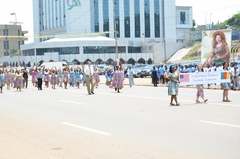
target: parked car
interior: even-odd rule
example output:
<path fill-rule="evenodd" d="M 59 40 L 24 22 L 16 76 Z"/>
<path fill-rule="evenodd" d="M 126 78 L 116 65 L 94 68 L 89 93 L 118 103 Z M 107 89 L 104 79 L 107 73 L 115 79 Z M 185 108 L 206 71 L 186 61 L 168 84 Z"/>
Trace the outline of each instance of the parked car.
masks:
<path fill-rule="evenodd" d="M 140 77 L 140 76 L 142 68 L 146 66 L 147 65 L 135 65 L 131 66 L 131 67 L 134 72 L 134 76 L 133 74 L 134 78 L 136 78 Z M 127 71 L 129 68 L 127 68 L 126 72 L 125 77 L 128 78 Z"/>
<path fill-rule="evenodd" d="M 152 65 L 147 65 L 141 70 L 140 77 L 143 78 L 144 77 L 151 76 L 152 70 L 153 70 L 153 66 L 155 66 L 155 67 L 157 66 L 150 64 Z"/>
<path fill-rule="evenodd" d="M 100 74 L 99 72 L 99 75 L 104 75 L 105 73 L 105 67 L 103 66 L 98 66 Z"/>

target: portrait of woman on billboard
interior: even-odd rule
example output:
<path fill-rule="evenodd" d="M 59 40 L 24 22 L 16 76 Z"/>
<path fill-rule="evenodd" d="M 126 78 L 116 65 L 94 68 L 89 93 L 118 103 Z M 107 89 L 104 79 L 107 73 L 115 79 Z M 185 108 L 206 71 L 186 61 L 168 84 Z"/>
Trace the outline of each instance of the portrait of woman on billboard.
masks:
<path fill-rule="evenodd" d="M 229 63 L 230 61 L 230 52 L 226 38 L 226 37 L 223 31 L 217 30 L 219 31 L 215 31 L 213 34 L 211 54 L 210 55 L 206 60 L 203 65 L 205 66 L 203 67 L 208 67 L 208 66 L 212 67 L 213 65 L 218 66 L 219 64 L 223 64 L 225 62 Z"/>

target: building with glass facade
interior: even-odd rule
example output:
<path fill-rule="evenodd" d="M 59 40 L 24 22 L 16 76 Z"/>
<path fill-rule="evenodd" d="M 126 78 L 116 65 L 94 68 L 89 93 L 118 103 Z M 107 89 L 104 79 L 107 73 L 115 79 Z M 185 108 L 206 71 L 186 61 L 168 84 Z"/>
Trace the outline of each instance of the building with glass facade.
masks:
<path fill-rule="evenodd" d="M 115 52 L 114 29 L 114 12 L 115 10 L 116 32 L 119 48 L 119 58 L 122 58 L 126 63 L 131 59 L 137 62 L 142 58 L 146 61 L 151 60 L 155 63 L 161 62 L 167 59 L 180 48 L 185 44 L 185 36 L 192 27 L 192 7 L 181 7 L 175 6 L 175 0 L 33 0 L 34 16 L 34 35 L 39 37 L 35 39 L 33 44 L 28 44 L 21 47 L 24 58 L 28 61 L 30 57 L 37 60 L 41 59 L 48 60 L 54 60 L 49 58 L 53 58 L 56 60 L 66 60 L 70 62 L 76 59 L 82 62 L 86 60 L 84 58 L 94 61 L 99 60 L 106 61 L 110 59 L 116 60 Z M 100 36 L 89 36 L 88 33 L 96 33 Z M 51 35 L 64 35 L 64 37 L 55 38 Z M 104 39 L 100 42 L 98 38 Z M 65 57 L 66 53 L 70 56 Z M 86 41 L 82 40 L 84 36 Z M 54 55 L 50 56 L 54 51 Z"/>

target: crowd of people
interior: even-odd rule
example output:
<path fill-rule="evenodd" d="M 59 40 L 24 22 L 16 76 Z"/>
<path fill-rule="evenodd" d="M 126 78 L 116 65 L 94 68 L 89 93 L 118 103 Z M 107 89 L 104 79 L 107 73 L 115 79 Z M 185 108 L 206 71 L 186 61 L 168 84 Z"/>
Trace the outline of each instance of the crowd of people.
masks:
<path fill-rule="evenodd" d="M 168 84 L 169 79 L 163 76 L 166 75 L 170 70 L 171 69 L 166 66 L 161 65 L 157 67 L 158 68 L 153 67 L 152 76 L 152 84 L 155 86 L 157 86 L 157 84 Z M 232 64 L 227 67 L 227 71 L 230 72 L 231 76 L 231 78 L 230 89 L 235 90 L 240 90 L 240 69 L 237 63 L 230 63 Z M 197 71 L 198 71 L 198 66 L 200 65 L 194 64 L 191 64 L 187 65 L 174 65 L 176 69 L 179 73 L 193 73 Z M 212 67 L 209 66 L 205 68 L 203 68 L 202 72 L 211 72 L 220 71 L 224 71 L 224 65 L 225 63 L 221 64 L 220 63 L 217 67 L 214 63 Z M 211 85 L 216 89 L 217 84 L 216 83 L 212 83 L 212 84 L 208 84 L 207 88 L 210 88 Z"/>
<path fill-rule="evenodd" d="M 28 86 L 28 81 L 32 80 L 31 81 L 33 86 L 39 90 L 43 90 L 43 83 L 45 86 L 45 88 L 51 87 L 52 89 L 56 89 L 56 86 L 62 87 L 66 89 L 69 87 L 75 87 L 80 88 L 80 85 L 87 86 L 87 91 L 89 95 L 94 94 L 94 88 L 98 88 L 100 80 L 99 74 L 100 74 L 98 67 L 92 66 L 91 61 L 87 61 L 89 62 L 82 68 L 78 67 L 68 67 L 66 66 L 62 68 L 56 68 L 55 66 L 51 68 L 47 68 L 43 65 L 39 65 L 32 67 L 29 71 L 25 68 L 9 68 L 11 67 L 4 68 L 0 68 L 0 90 L 1 94 L 5 85 L 6 85 L 7 89 L 16 88 L 18 92 L 25 88 L 25 90 Z M 123 86 L 124 76 L 124 72 L 121 62 L 117 61 L 113 69 L 107 66 L 105 73 L 106 81 L 106 85 L 110 87 L 110 88 L 114 88 L 116 92 L 120 93 L 120 88 L 121 90 Z M 32 79 L 28 79 L 30 74 Z"/>
<path fill-rule="evenodd" d="M 195 65 L 184 65 L 186 66 L 178 65 L 173 65 L 168 68 L 162 65 L 157 68 L 153 67 L 152 73 L 151 78 L 152 76 L 152 83 L 155 88 L 158 84 L 167 84 L 168 86 L 168 93 L 171 97 L 170 101 L 170 105 L 175 106 L 173 105 L 179 106 L 180 104 L 177 99 L 178 92 L 180 80 L 179 82 L 179 74 L 182 73 L 188 73 L 207 72 L 222 71 L 231 73 L 230 74 L 230 82 L 224 83 L 220 83 L 221 88 L 223 91 L 222 101 L 225 102 L 230 102 L 228 95 L 228 91 L 232 89 L 233 90 L 240 90 L 240 68 L 238 68 L 237 63 L 233 63 L 229 66 L 230 65 L 226 62 L 222 63 L 224 64 L 220 64 L 217 66 L 213 65 L 212 67 L 203 68 L 203 64 Z M 208 100 L 204 94 L 204 89 L 203 91 L 204 85 L 202 84 L 197 84 L 196 86 L 197 90 L 196 97 L 196 103 L 200 103 L 199 98 L 200 98 L 200 96 L 205 104 Z M 208 88 L 212 85 L 216 87 L 217 83 L 211 83 L 213 84 L 208 84 L 207 87 Z M 173 101 L 175 101 L 175 104 L 173 104 Z"/>
<path fill-rule="evenodd" d="M 100 81 L 99 73 L 100 73 L 98 68 L 93 66 L 89 60 L 82 70 L 80 67 L 63 67 L 62 69 L 54 67 L 50 68 L 45 68 L 45 66 L 36 66 L 32 68 L 29 73 L 26 69 L 20 69 L 4 68 L 0 69 L 0 92 L 3 93 L 3 88 L 6 84 L 7 89 L 16 88 L 19 92 L 23 87 L 28 88 L 28 77 L 30 73 L 32 76 L 32 83 L 38 90 L 42 90 L 42 86 L 44 82 L 46 89 L 51 85 L 51 89 L 56 89 L 56 86 L 63 87 L 67 90 L 67 86 L 80 88 L 80 85 L 87 86 L 87 91 L 89 95 L 94 94 L 94 88 L 97 88 Z M 209 72 L 212 71 L 226 71 L 230 72 L 231 76 L 231 82 L 227 83 L 220 83 L 223 93 L 222 102 L 230 102 L 228 95 L 228 90 L 232 89 L 235 90 L 240 90 L 240 71 L 235 62 L 230 66 L 226 62 L 221 65 L 205 68 L 201 65 L 188 65 L 184 66 L 178 65 L 173 65 L 168 68 L 161 65 L 157 68 L 153 67 L 152 76 L 152 82 L 155 87 L 158 84 L 168 84 L 168 95 L 171 96 L 170 105 L 174 105 L 179 106 L 180 104 L 177 99 L 179 83 L 179 73 Z M 124 69 L 121 63 L 117 60 L 113 68 L 107 66 L 105 72 L 106 84 L 109 88 L 113 88 L 116 92 L 120 93 L 120 91 L 123 87 L 123 83 L 125 78 Z M 200 103 L 199 98 L 201 98 L 205 104 L 209 100 L 205 96 L 203 88 L 205 88 L 203 84 L 196 85 L 197 90 L 196 97 L 196 103 Z M 129 84 L 131 88 L 134 84 L 134 78 L 133 76 L 134 72 L 130 66 L 127 73 L 128 74 Z M 210 85 L 216 86 L 217 84 L 214 83 L 206 85 L 209 89 Z"/>

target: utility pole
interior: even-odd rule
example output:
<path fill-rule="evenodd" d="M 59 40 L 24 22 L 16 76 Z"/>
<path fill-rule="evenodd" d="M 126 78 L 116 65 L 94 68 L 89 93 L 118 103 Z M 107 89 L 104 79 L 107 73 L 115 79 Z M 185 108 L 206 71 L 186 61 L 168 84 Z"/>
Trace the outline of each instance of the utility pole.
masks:
<path fill-rule="evenodd" d="M 118 60 L 118 45 L 117 36 L 116 23 L 115 7 L 115 0 L 113 0 L 113 14 L 114 28 L 114 33 L 115 41 L 116 53 L 116 57 Z"/>
<path fill-rule="evenodd" d="M 15 21 L 13 22 L 9 22 L 12 23 L 14 25 L 20 24 L 24 24 L 21 22 L 17 22 L 17 17 L 16 13 L 10 13 L 10 15 L 15 15 Z"/>

